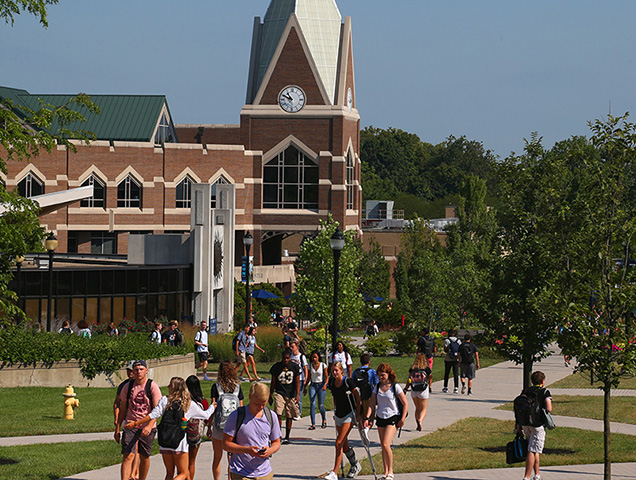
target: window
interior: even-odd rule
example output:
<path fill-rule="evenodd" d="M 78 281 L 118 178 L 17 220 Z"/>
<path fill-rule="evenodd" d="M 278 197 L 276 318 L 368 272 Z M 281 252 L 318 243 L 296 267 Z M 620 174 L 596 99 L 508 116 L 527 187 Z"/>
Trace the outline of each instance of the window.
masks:
<path fill-rule="evenodd" d="M 347 203 L 346 209 L 354 209 L 354 202 L 355 188 L 354 184 L 355 172 L 355 165 L 351 151 L 349 151 L 347 155 L 346 174 Z"/>
<path fill-rule="evenodd" d="M 44 194 L 44 182 L 39 179 L 34 175 L 29 172 L 18 184 L 18 192 L 22 197 L 29 198 L 35 196 Z"/>
<path fill-rule="evenodd" d="M 92 197 L 81 200 L 80 205 L 82 207 L 90 207 L 105 208 L 106 204 L 105 202 L 106 196 L 106 187 L 104 183 L 96 175 L 91 175 L 87 180 L 82 183 L 82 186 L 90 186 L 92 185 L 94 189 L 94 193 Z"/>
<path fill-rule="evenodd" d="M 318 209 L 318 187 L 319 173 L 318 164 L 312 159 L 292 145 L 265 164 L 263 171 L 263 208 Z"/>
<path fill-rule="evenodd" d="M 134 208 L 141 208 L 142 204 L 142 188 L 139 182 L 135 178 L 129 175 L 117 186 L 117 207 Z"/>
<path fill-rule="evenodd" d="M 101 232 L 93 232 L 91 236 L 91 254 L 117 254 L 116 242 L 116 238 L 117 238 L 115 233 Z"/>
<path fill-rule="evenodd" d="M 154 141 L 155 144 L 160 145 L 166 143 L 171 143 L 175 142 L 176 136 L 175 131 L 170 118 L 168 114 L 164 111 L 161 116 L 159 122 L 155 136 Z"/>
<path fill-rule="evenodd" d="M 188 175 L 176 186 L 176 208 L 191 208 L 191 188 L 193 183 L 192 179 Z"/>
<path fill-rule="evenodd" d="M 219 184 L 229 184 L 230 182 L 222 176 L 221 176 L 212 184 L 211 193 L 211 208 L 216 208 L 216 186 Z"/>

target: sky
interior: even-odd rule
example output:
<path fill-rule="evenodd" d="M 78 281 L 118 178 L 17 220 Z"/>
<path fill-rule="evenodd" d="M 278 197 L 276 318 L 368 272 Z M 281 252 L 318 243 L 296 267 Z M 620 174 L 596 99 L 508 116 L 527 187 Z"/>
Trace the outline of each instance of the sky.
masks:
<path fill-rule="evenodd" d="M 452 135 L 478 141 L 501 158 L 523 151 L 524 141 L 536 131 L 547 148 L 573 135 L 589 135 L 588 122 L 636 110 L 636 27 L 636 2 L 621 0 L 596 1 L 586 0 L 483 1 L 469 0 L 337 0 L 342 15 L 352 17 L 357 105 L 363 127 L 396 128 L 417 134 L 422 141 L 437 144 Z M 264 17 L 270 0 L 60 0 L 59 5 L 49 7 L 49 29 L 42 28 L 35 17 L 24 14 L 16 17 L 14 25 L 0 23 L 0 85 L 24 89 L 31 93 L 166 94 L 175 124 L 237 124 L 245 99 L 253 20 L 254 16 Z"/>

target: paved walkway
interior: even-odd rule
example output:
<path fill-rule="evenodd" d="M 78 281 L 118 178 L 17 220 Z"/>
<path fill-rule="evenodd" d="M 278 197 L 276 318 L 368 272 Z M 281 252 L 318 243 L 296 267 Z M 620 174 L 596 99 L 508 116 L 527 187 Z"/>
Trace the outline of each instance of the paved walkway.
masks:
<path fill-rule="evenodd" d="M 442 381 L 435 382 L 422 432 L 415 431 L 413 416 L 409 416 L 408 423 L 394 443 L 400 444 L 445 427 L 463 418 L 480 416 L 511 420 L 513 412 L 493 409 L 499 405 L 510 402 L 522 389 L 522 368 L 509 362 L 504 362 L 478 371 L 471 397 L 441 393 Z M 291 445 L 282 447 L 272 460 L 277 479 L 300 480 L 313 479 L 326 473 L 333 465 L 335 431 L 332 414 L 328 413 L 329 428 L 308 431 L 309 417 L 294 423 Z M 427 479 L 443 480 L 448 479 L 462 479 L 495 480 L 523 477 L 522 467 L 513 468 L 444 472 L 434 472 L 396 475 L 396 480 Z M 602 478 L 602 465 L 585 465 L 584 466 L 546 467 L 542 476 L 549 480 L 555 478 L 562 480 L 594 480 Z M 543 360 L 536 368 L 543 370 L 550 384 L 570 374 L 572 370 L 563 366 L 562 359 L 556 355 Z M 602 422 L 595 420 L 555 416 L 556 425 L 602 431 Z M 211 442 L 205 442 L 197 458 L 198 479 L 209 479 L 212 451 Z M 88 480 L 119 479 L 119 464 L 98 470 L 79 474 L 68 478 Z M 47 437 L 27 437 L 41 443 L 45 440 L 58 441 L 82 441 L 112 438 L 112 433 L 69 435 Z M 617 464 L 613 466 L 613 479 L 636 479 L 636 464 Z M 166 473 L 159 455 L 152 457 L 148 480 L 163 480 Z M 636 435 L 636 425 L 612 423 L 612 432 Z M 355 431 L 350 437 L 357 454 L 361 459 L 365 455 Z M 376 432 L 371 432 L 372 453 L 380 453 Z M 24 437 L 20 439 L 1 439 L 0 445 L 26 441 Z M 593 394 L 594 390 L 579 389 L 585 394 Z M 555 389 L 554 393 L 567 393 Z M 372 475 L 359 478 L 372 479 Z M 409 408 L 414 411 L 412 403 Z"/>

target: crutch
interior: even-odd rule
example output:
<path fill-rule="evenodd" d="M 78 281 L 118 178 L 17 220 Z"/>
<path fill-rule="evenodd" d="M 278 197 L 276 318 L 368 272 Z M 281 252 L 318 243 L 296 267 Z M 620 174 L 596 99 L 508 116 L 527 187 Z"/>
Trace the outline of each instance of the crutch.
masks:
<path fill-rule="evenodd" d="M 374 475 L 374 479 L 377 480 L 377 474 L 370 450 L 370 443 L 368 435 L 368 431 L 360 426 L 362 425 L 357 425 L 356 416 L 357 410 L 355 409 L 351 399 L 352 392 L 347 392 L 347 397 L 350 404 L 351 409 L 354 414 L 353 422 L 358 428 L 359 433 L 363 446 L 367 453 L 368 458 Z"/>

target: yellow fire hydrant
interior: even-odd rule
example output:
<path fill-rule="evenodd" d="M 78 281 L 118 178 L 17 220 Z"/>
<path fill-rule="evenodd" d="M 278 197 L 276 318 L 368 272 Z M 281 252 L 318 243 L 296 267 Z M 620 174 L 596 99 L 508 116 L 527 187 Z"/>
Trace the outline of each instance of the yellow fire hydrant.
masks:
<path fill-rule="evenodd" d="M 76 410 L 79 405 L 79 400 L 73 397 L 77 397 L 72 386 L 68 385 L 63 395 L 65 397 L 64 406 L 65 404 L 64 413 L 64 420 L 74 420 L 74 415 Z"/>

